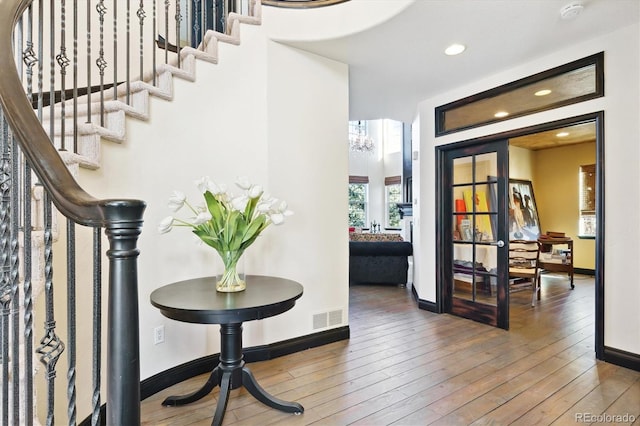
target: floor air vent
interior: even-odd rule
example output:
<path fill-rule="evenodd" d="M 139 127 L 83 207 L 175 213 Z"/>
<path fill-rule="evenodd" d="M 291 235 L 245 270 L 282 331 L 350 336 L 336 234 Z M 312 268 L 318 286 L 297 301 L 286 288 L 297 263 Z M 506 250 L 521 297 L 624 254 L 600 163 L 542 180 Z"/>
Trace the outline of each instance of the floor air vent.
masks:
<path fill-rule="evenodd" d="M 327 313 L 321 313 L 313 315 L 313 330 L 317 329 L 326 328 L 327 326 Z"/>
<path fill-rule="evenodd" d="M 312 315 L 313 327 L 314 330 L 319 329 L 340 325 L 343 323 L 343 310 L 341 309 L 320 313 Z"/>
<path fill-rule="evenodd" d="M 332 311 L 328 312 L 328 326 L 333 326 L 342 324 L 343 320 L 342 319 L 342 310 L 334 310 L 336 311 Z"/>

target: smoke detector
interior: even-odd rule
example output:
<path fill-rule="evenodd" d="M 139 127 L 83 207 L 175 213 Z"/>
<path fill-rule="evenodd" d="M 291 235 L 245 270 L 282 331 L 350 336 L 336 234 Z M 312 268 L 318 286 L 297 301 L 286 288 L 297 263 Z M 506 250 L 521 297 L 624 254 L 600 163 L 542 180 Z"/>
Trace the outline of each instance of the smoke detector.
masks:
<path fill-rule="evenodd" d="M 579 15 L 585 7 L 581 1 L 576 1 L 569 3 L 560 9 L 560 15 L 563 20 L 568 20 L 573 19 Z"/>

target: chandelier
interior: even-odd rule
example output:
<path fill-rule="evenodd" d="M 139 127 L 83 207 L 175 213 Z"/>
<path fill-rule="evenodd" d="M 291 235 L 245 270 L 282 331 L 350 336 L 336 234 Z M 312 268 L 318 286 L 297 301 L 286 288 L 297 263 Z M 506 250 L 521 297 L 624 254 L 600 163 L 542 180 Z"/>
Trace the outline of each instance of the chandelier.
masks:
<path fill-rule="evenodd" d="M 367 135 L 366 123 L 362 121 L 355 122 L 349 122 L 349 146 L 351 151 L 358 152 L 364 152 L 369 153 L 373 152 L 375 148 L 375 144 L 372 138 Z"/>

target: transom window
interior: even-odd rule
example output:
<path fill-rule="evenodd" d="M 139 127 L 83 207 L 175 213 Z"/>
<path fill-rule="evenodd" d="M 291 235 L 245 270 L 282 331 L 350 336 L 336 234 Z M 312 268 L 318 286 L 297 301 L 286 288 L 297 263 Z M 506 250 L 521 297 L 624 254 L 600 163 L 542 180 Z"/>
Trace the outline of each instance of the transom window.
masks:
<path fill-rule="evenodd" d="M 492 123 L 560 107 L 604 96 L 604 53 L 597 54 L 556 67 L 450 103 L 436 108 L 436 136 L 447 134 Z"/>

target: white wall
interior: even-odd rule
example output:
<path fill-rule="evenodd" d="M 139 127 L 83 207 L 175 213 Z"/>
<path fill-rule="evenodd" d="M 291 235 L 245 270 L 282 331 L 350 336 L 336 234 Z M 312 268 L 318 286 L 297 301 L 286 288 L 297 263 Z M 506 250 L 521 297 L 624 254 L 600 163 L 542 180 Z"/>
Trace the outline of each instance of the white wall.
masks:
<path fill-rule="evenodd" d="M 219 351 L 219 327 L 182 323 L 164 318 L 149 302 L 149 293 L 162 285 L 179 280 L 214 274 L 213 260 L 218 254 L 212 249 L 195 243 L 188 230 L 179 228 L 160 236 L 156 231 L 159 220 L 170 214 L 166 202 L 173 189 L 183 190 L 192 200 L 199 201 L 199 195 L 192 181 L 204 175 L 232 186 L 236 176 L 247 175 L 277 197 L 287 201 L 294 213 L 281 227 L 271 226 L 246 253 L 245 267 L 249 273 L 275 275 L 297 280 L 303 284 L 305 293 L 292 310 L 278 317 L 245 324 L 244 342 L 246 346 L 266 344 L 313 333 L 311 314 L 344 308 L 344 326 L 348 317 L 347 183 L 348 73 L 345 65 L 269 42 L 260 26 L 243 25 L 240 46 L 221 44 L 218 65 L 198 63 L 195 83 L 174 80 L 174 101 L 150 100 L 150 121 L 127 120 L 127 143 L 120 145 L 103 143 L 101 170 L 81 171 L 80 182 L 90 193 L 102 196 L 127 196 L 148 201 L 144 229 L 139 241 L 140 321 L 142 379 L 180 364 Z M 153 328 L 165 324 L 166 343 L 153 346 Z"/>
<path fill-rule="evenodd" d="M 436 224 L 434 146 L 459 141 L 598 111 L 605 110 L 605 209 L 606 213 L 605 234 L 605 345 L 640 355 L 640 317 L 636 304 L 640 297 L 640 288 L 630 274 L 640 255 L 640 248 L 637 243 L 640 237 L 639 207 L 640 203 L 640 172 L 637 166 L 640 155 L 639 102 L 640 48 L 640 30 L 637 24 L 557 52 L 422 102 L 419 107 L 416 123 L 421 128 L 418 134 L 421 160 L 414 163 L 414 190 L 420 206 L 413 211 L 418 217 L 414 224 L 414 234 L 418 240 L 415 249 L 416 276 L 415 283 L 420 298 L 435 302 L 435 234 Z M 605 97 L 453 134 L 435 138 L 434 107 L 597 53 L 605 51 Z"/>

